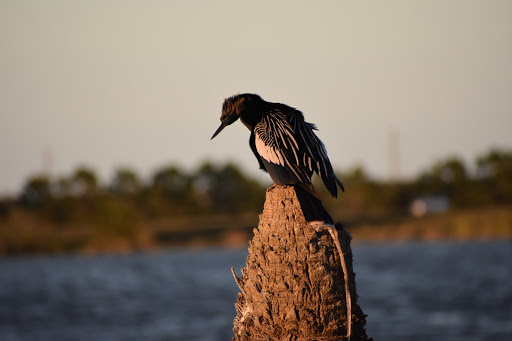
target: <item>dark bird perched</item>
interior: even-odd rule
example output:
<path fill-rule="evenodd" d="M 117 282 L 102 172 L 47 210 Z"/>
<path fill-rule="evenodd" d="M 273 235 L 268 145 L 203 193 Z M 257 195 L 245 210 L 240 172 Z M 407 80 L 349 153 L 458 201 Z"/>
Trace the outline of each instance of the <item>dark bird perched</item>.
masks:
<path fill-rule="evenodd" d="M 311 178 L 314 172 L 320 175 L 326 187 L 333 197 L 337 197 L 337 184 L 344 191 L 342 183 L 335 175 L 324 145 L 314 133 L 315 125 L 304 121 L 304 117 L 301 111 L 283 104 L 266 102 L 257 94 L 239 94 L 226 99 L 223 105 L 220 126 L 214 134 L 211 139 L 218 135 L 225 127 L 233 123 L 239 118 L 251 130 L 250 146 L 259 163 L 261 169 L 269 173 L 275 184 L 280 185 L 307 184 L 311 186 Z"/>

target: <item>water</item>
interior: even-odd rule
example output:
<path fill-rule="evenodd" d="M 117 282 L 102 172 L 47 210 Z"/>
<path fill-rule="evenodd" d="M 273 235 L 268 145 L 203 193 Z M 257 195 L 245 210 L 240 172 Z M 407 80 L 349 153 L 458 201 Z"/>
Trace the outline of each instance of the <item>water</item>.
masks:
<path fill-rule="evenodd" d="M 369 245 L 354 248 L 355 258 L 356 284 L 360 298 L 359 303 L 367 316 L 367 333 L 377 340 L 512 340 L 512 241 L 508 242 L 437 243 L 425 244 L 419 243 L 373 246 Z"/>
<path fill-rule="evenodd" d="M 232 321 L 235 315 L 234 304 L 238 290 L 230 271 L 231 265 L 238 269 L 245 264 L 246 250 L 226 250 L 209 249 L 198 251 L 174 251 L 102 256 L 67 256 L 0 260 L 0 341 L 36 340 L 96 340 L 190 340 L 205 341 L 232 340 Z M 360 306 L 367 315 L 367 333 L 376 340 L 512 340 L 512 242 L 473 242 L 469 243 L 425 243 L 353 245 L 354 264 Z"/>

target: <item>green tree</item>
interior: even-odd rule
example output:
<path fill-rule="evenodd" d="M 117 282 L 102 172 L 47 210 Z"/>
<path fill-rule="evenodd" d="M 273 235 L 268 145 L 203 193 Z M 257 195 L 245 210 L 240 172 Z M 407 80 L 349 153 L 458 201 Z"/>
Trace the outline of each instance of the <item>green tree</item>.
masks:
<path fill-rule="evenodd" d="M 477 159 L 477 172 L 482 183 L 485 187 L 485 190 L 493 192 L 494 200 L 498 203 L 512 202 L 512 152 L 502 151 L 495 149 Z"/>
<path fill-rule="evenodd" d="M 53 185 L 53 193 L 54 191 L 56 197 L 64 197 L 71 196 L 72 194 L 72 183 L 73 183 L 72 179 L 71 179 L 67 177 L 59 177 L 55 182 Z"/>
<path fill-rule="evenodd" d="M 159 169 L 153 174 L 151 184 L 143 190 L 140 199 L 140 205 L 144 207 L 145 214 L 152 216 L 163 216 L 171 214 L 184 214 L 193 212 L 195 207 L 194 194 L 192 180 L 190 175 L 186 173 L 179 167 L 175 165 L 169 165 Z"/>
<path fill-rule="evenodd" d="M 129 196 L 137 194 L 141 189 L 141 182 L 136 172 L 128 168 L 118 168 L 115 173 L 110 186 L 113 192 L 119 195 L 125 196 Z"/>
<path fill-rule="evenodd" d="M 25 184 L 22 191 L 21 198 L 22 202 L 31 206 L 40 206 L 49 201 L 52 197 L 50 180 L 46 176 L 42 175 L 36 175 L 29 178 Z"/>
<path fill-rule="evenodd" d="M 191 187 L 191 177 L 178 167 L 173 165 L 167 166 L 160 169 L 153 175 L 153 189 L 164 195 L 166 199 L 176 202 L 182 202 L 188 200 L 187 196 L 190 195 Z"/>
<path fill-rule="evenodd" d="M 466 168 L 462 160 L 452 157 L 441 162 L 437 162 L 434 166 L 432 170 L 433 176 L 437 178 L 444 183 L 453 184 L 461 184 L 466 182 L 468 178 Z"/>
<path fill-rule="evenodd" d="M 438 161 L 431 167 L 429 171 L 425 172 L 414 184 L 418 191 L 417 196 L 431 195 L 438 196 L 446 196 L 450 201 L 452 205 L 460 207 L 471 205 L 473 200 L 470 194 L 472 192 L 471 183 L 466 167 L 463 161 L 456 157 L 452 157 Z"/>
<path fill-rule="evenodd" d="M 224 165 L 215 165 L 210 162 L 204 162 L 198 169 L 194 177 L 194 187 L 199 205 L 205 209 L 211 209 L 219 211 L 239 212 L 245 210 L 249 210 L 260 209 L 264 199 L 265 189 L 259 182 L 249 178 L 242 172 L 238 166 L 233 163 L 228 163 Z"/>
<path fill-rule="evenodd" d="M 83 166 L 76 169 L 71 179 L 71 186 L 73 194 L 79 196 L 92 196 L 96 194 L 98 190 L 98 179 L 96 173 L 92 169 Z"/>

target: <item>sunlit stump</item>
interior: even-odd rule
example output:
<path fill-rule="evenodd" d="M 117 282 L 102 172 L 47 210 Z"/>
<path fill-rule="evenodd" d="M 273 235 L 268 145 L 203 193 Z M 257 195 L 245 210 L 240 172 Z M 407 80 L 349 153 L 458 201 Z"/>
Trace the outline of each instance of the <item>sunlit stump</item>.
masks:
<path fill-rule="evenodd" d="M 240 290 L 235 304 L 237 315 L 234 321 L 234 340 L 368 340 L 365 330 L 365 316 L 357 303 L 357 298 L 350 245 L 351 236 L 339 225 L 334 226 L 323 222 L 331 220 L 320 201 L 298 187 L 288 186 L 274 186 L 267 190 L 265 206 L 258 225 L 254 232 L 254 236 L 250 243 L 248 256 L 240 278 L 235 277 Z"/>

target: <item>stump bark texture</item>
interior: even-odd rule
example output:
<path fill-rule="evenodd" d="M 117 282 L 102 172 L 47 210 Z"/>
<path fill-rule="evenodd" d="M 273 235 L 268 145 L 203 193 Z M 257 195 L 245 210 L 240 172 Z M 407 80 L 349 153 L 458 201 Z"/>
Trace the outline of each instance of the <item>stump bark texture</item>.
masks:
<path fill-rule="evenodd" d="M 236 341 L 256 340 L 372 340 L 367 337 L 365 329 L 365 316 L 357 303 L 357 296 L 353 271 L 350 244 L 351 237 L 340 225 L 334 226 L 306 220 L 304 210 L 309 210 L 302 200 L 302 206 L 294 186 L 276 186 L 267 190 L 265 206 L 258 227 L 254 231 L 254 236 L 250 243 L 246 265 L 240 278 L 235 277 L 240 290 L 235 305 L 237 313 L 233 329 Z M 337 248 L 334 238 L 338 238 L 339 243 Z"/>

